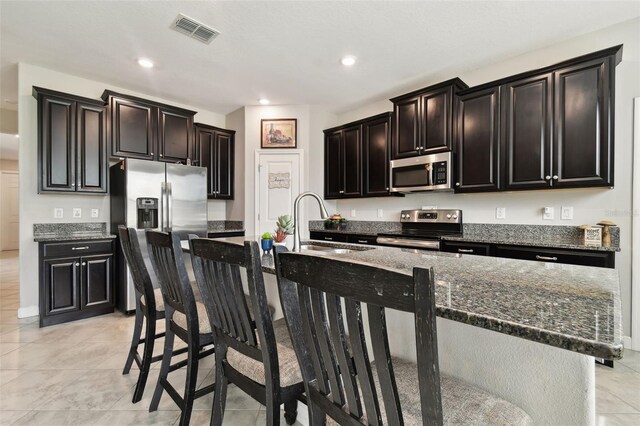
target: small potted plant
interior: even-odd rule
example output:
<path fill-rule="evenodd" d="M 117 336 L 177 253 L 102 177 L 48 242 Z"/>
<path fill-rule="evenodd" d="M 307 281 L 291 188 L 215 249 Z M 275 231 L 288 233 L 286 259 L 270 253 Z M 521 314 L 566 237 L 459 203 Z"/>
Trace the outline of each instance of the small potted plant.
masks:
<path fill-rule="evenodd" d="M 273 235 L 273 239 L 276 244 L 283 244 L 285 241 L 288 235 L 292 235 L 294 230 L 294 226 L 293 221 L 290 215 L 282 215 L 277 218 L 277 227 Z"/>
<path fill-rule="evenodd" d="M 330 217 L 324 221 L 325 229 L 336 230 L 343 230 L 346 228 L 347 224 L 347 220 L 344 218 L 339 214 L 335 214 Z"/>
<path fill-rule="evenodd" d="M 273 246 L 273 240 L 272 236 L 269 232 L 265 232 L 261 237 L 261 246 L 263 250 L 265 255 L 269 253 Z"/>

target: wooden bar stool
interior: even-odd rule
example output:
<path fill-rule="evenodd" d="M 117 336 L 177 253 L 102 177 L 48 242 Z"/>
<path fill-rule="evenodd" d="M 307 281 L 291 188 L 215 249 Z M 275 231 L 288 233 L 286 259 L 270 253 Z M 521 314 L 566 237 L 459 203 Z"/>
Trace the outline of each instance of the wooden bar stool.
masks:
<path fill-rule="evenodd" d="M 297 401 L 301 399 L 304 388 L 299 367 L 284 320 L 272 322 L 266 295 L 261 265 L 260 252 L 256 241 L 246 242 L 242 245 L 207 239 L 190 238 L 190 249 L 196 281 L 208 312 L 216 340 L 216 389 L 211 424 L 218 426 L 222 424 L 225 409 L 227 383 L 232 382 L 246 393 L 266 407 L 267 425 L 280 425 L 280 405 L 284 403 L 286 423 L 293 424 L 297 416 Z M 246 268 L 250 302 L 246 300 L 242 285 L 240 271 L 241 266 Z"/>
<path fill-rule="evenodd" d="M 439 374 L 435 296 L 433 269 L 414 268 L 413 277 L 370 265 L 298 253 L 287 253 L 277 246 L 275 258 L 281 301 L 303 375 L 311 425 L 324 425 L 328 415 L 331 424 L 350 425 L 440 425 L 444 424 L 483 425 L 530 425 L 533 421 L 525 411 L 509 402 L 456 378 Z M 393 358 L 390 353 L 384 309 L 408 312 L 415 315 L 417 363 Z M 370 342 L 362 322 L 364 304 L 368 315 Z M 370 348 L 376 361 L 371 363 L 368 355 Z"/>
<path fill-rule="evenodd" d="M 123 372 L 128 375 L 134 361 L 140 371 L 134 392 L 132 402 L 138 403 L 142 398 L 151 366 L 151 364 L 161 360 L 162 356 L 153 356 L 155 340 L 165 336 L 164 332 L 156 334 L 156 327 L 157 321 L 165 319 L 164 304 L 160 288 L 154 288 L 153 284 L 143 259 L 137 231 L 133 228 L 128 229 L 122 225 L 118 227 L 120 241 L 125 259 L 132 276 L 136 297 L 136 309 L 134 330 L 130 349 Z M 174 352 L 174 355 L 186 352 L 186 348 Z M 144 347 L 141 357 L 138 348 L 142 343 Z M 145 337 L 141 339 L 143 324 L 145 328 Z"/>
<path fill-rule="evenodd" d="M 184 426 L 189 424 L 194 400 L 215 390 L 215 384 L 196 390 L 199 359 L 215 353 L 213 333 L 204 305 L 200 302 L 196 302 L 186 269 L 178 234 L 148 231 L 146 235 L 150 259 L 161 286 L 165 309 L 166 330 L 164 351 L 158 380 L 149 411 L 157 410 L 163 391 L 167 392 L 182 411 L 179 425 Z M 187 372 L 184 392 L 182 397 L 168 380 L 168 373 L 186 366 Z M 187 359 L 171 365 L 175 335 L 187 344 Z"/>

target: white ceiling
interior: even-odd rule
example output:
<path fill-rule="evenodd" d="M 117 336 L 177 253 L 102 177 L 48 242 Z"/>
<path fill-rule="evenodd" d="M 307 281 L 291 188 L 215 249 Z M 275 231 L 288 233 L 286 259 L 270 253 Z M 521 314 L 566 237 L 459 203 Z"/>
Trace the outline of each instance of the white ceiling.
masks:
<path fill-rule="evenodd" d="M 18 160 L 19 143 L 19 139 L 13 134 L 0 133 L 0 159 L 5 160 Z"/>
<path fill-rule="evenodd" d="M 275 104 L 318 104 L 340 113 L 373 100 L 385 99 L 446 70 L 468 70 L 640 16 L 640 1 L 569 2 L 565 1 L 473 2 L 331 2 L 321 1 L 277 2 L 107 1 L 63 1 L 4 1 L 0 3 L 0 47 L 1 107 L 11 108 L 4 99 L 16 100 L 17 75 L 15 63 L 21 61 L 54 69 L 221 113 L 227 113 L 243 105 L 256 105 L 258 98 L 267 97 Z M 179 11 L 220 31 L 221 35 L 208 46 L 168 29 Z M 339 60 L 345 54 L 355 55 L 359 62 L 350 70 L 340 65 Z M 153 59 L 157 66 L 151 70 L 143 69 L 135 63 L 141 55 Z"/>

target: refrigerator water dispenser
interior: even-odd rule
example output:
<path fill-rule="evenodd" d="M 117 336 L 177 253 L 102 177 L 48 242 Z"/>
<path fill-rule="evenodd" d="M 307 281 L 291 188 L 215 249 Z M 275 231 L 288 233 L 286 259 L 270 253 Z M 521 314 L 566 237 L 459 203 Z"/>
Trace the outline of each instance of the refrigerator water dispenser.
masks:
<path fill-rule="evenodd" d="M 137 229 L 154 229 L 158 227 L 158 198 L 137 198 Z"/>

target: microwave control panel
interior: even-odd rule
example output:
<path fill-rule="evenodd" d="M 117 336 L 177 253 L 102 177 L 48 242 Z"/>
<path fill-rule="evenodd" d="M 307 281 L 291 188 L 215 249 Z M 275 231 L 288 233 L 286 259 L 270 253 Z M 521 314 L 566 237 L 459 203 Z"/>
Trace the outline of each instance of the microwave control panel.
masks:
<path fill-rule="evenodd" d="M 433 173 L 433 185 L 442 185 L 447 184 L 447 161 L 436 162 L 432 163 Z"/>

